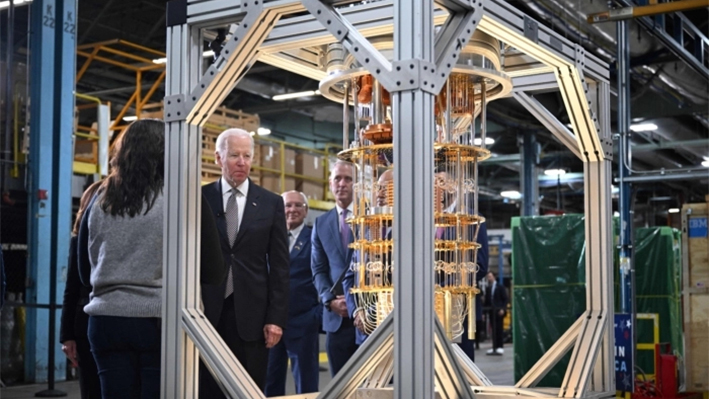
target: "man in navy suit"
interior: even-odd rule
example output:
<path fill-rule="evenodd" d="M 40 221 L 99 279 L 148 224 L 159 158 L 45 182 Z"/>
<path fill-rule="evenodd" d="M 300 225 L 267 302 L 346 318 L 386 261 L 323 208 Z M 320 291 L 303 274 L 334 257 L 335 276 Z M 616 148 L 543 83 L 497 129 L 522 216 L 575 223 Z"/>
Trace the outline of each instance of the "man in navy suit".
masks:
<path fill-rule="evenodd" d="M 326 349 L 332 377 L 341 369 L 358 347 L 355 342 L 355 329 L 348 313 L 342 281 L 351 261 L 352 251 L 348 246 L 353 240 L 352 232 L 345 220 L 352 216 L 353 184 L 353 165 L 339 160 L 332 169 L 329 180 L 330 188 L 336 200 L 336 207 L 316 219 L 312 233 L 312 244 L 311 265 L 314 283 L 323 306 L 323 328 L 326 333 Z"/>
<path fill-rule="evenodd" d="M 488 260 L 489 256 L 487 230 L 485 223 L 481 223 L 479 227 L 476 239 L 480 246 L 476 254 L 476 261 L 478 268 L 476 276 L 482 276 L 486 274 L 488 269 Z M 475 340 L 467 338 L 469 334 L 468 327 L 468 321 L 466 316 L 463 322 L 464 329 L 459 345 L 471 360 L 475 361 Z M 442 196 L 444 213 L 450 213 L 455 212 L 457 201 L 457 197 L 455 194 L 447 193 Z M 445 239 L 456 236 L 456 228 L 437 228 L 437 234 L 438 238 Z M 455 170 L 451 168 L 445 168 L 446 165 L 441 165 L 442 169 L 447 170 L 436 173 L 436 178 L 444 180 L 456 178 L 451 172 Z M 476 322 L 482 319 L 482 304 L 477 295 L 475 301 L 476 311 L 475 309 Z M 474 227 L 469 227 L 468 237 L 474 237 Z M 467 213 L 473 213 L 472 205 Z M 475 328 L 480 328 L 477 324 Z"/>
<path fill-rule="evenodd" d="M 311 267 L 311 228 L 303 223 L 308 211 L 307 197 L 303 193 L 296 191 L 282 193 L 288 232 L 290 255 L 290 280 L 288 321 L 281 341 L 270 349 L 265 393 L 267 397 L 284 396 L 288 361 L 290 362 L 297 394 L 317 392 L 319 377 L 319 332 L 322 316 L 322 310 L 313 281 Z"/>
<path fill-rule="evenodd" d="M 279 342 L 288 319 L 289 264 L 288 242 L 283 201 L 280 196 L 256 185 L 248 178 L 254 151 L 254 141 L 249 133 L 240 129 L 230 129 L 221 133 L 217 139 L 215 157 L 222 170 L 222 177 L 216 182 L 203 186 L 203 194 L 215 215 L 223 257 L 229 269 L 225 280 L 217 285 L 202 284 L 202 296 L 205 315 L 257 385 L 263 390 L 265 386 L 268 360 L 268 350 Z M 203 364 L 200 368 L 200 398 L 224 398 L 223 393 Z"/>

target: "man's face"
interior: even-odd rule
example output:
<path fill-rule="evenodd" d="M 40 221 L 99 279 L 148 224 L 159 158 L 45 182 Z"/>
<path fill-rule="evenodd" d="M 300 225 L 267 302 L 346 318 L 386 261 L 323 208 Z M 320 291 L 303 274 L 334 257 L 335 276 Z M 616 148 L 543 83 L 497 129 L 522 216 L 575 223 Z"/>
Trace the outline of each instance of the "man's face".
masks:
<path fill-rule="evenodd" d="M 307 204 L 303 203 L 303 198 L 298 192 L 289 192 L 283 195 L 285 210 L 286 222 L 289 230 L 295 229 L 302 224 L 307 214 Z"/>
<path fill-rule="evenodd" d="M 487 276 L 488 283 L 491 284 L 495 282 L 495 278 L 493 274 L 492 273 L 488 273 Z"/>
<path fill-rule="evenodd" d="M 244 136 L 229 136 L 225 142 L 226 148 L 222 155 L 219 150 L 215 154 L 217 164 L 222 168 L 222 176 L 232 187 L 236 187 L 242 184 L 249 176 L 252 160 L 252 155 L 251 138 Z"/>
<path fill-rule="evenodd" d="M 377 206 L 388 206 L 387 199 L 387 195 L 386 195 L 389 184 L 393 184 L 393 173 L 391 170 L 387 170 L 379 176 L 378 183 L 379 189 L 377 193 Z"/>
<path fill-rule="evenodd" d="M 343 208 L 349 206 L 353 198 L 353 172 L 352 167 L 346 164 L 337 163 L 335 166 L 331 174 L 330 183 L 330 188 L 338 204 Z"/>

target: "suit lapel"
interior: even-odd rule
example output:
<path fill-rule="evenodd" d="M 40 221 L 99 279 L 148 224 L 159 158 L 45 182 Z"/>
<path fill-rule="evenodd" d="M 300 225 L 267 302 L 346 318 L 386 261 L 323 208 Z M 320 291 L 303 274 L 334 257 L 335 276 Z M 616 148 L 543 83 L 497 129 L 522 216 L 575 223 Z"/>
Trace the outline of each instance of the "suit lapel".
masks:
<path fill-rule="evenodd" d="M 245 201 L 242 219 L 239 224 L 239 230 L 236 238 L 234 242 L 235 247 L 245 235 L 253 219 L 259 210 L 259 200 L 261 187 L 256 186 L 249 178 L 249 183 L 248 194 Z"/>
<path fill-rule="evenodd" d="M 310 229 L 306 226 L 304 226 L 296 239 L 293 249 L 290 253 L 291 258 L 296 257 L 306 246 L 310 239 Z"/>
<path fill-rule="evenodd" d="M 229 245 L 226 230 L 226 221 L 223 210 L 224 209 L 222 192 L 221 187 L 221 178 L 215 182 L 209 185 L 204 187 L 204 195 L 210 206 L 215 217 L 216 222 L 220 237 L 225 243 L 228 248 Z"/>

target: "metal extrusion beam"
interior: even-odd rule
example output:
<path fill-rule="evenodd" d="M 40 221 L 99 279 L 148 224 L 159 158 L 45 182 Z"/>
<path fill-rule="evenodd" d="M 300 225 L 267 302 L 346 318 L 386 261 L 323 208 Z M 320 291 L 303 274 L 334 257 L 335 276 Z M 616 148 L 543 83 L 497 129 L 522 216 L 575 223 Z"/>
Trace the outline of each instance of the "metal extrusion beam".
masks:
<path fill-rule="evenodd" d="M 512 78 L 513 89 L 512 90 L 513 94 L 520 92 L 547 92 L 559 90 L 558 82 L 552 68 L 544 66 L 546 67 L 538 68 L 539 73 L 535 74 L 524 74 L 520 75 L 516 74 L 509 74 Z"/>
<path fill-rule="evenodd" d="M 555 343 L 515 385 L 518 388 L 530 388 L 535 387 L 574 345 L 579 334 L 583 320 L 583 316 L 578 319 L 574 323 Z"/>
<path fill-rule="evenodd" d="M 462 370 L 465 374 L 470 384 L 477 386 L 492 386 L 493 384 L 487 377 L 458 345 L 451 345 L 460 364 Z"/>
<path fill-rule="evenodd" d="M 327 72 L 324 71 L 317 66 L 309 64 L 299 59 L 289 56 L 287 52 L 271 53 L 266 53 L 260 52 L 258 56 L 258 61 L 310 78 L 317 81 L 320 81 L 327 77 Z"/>
<path fill-rule="evenodd" d="M 398 316 L 394 321 L 395 397 L 402 399 L 429 399 L 434 397 L 434 346 L 433 273 L 428 273 L 434 258 L 433 194 L 433 139 L 435 132 L 433 114 L 434 94 L 421 89 L 422 82 L 414 82 L 419 89 L 391 92 L 393 135 L 395 165 L 394 172 L 394 197 L 393 236 L 397 243 L 393 251 L 393 263 L 408 268 L 394 268 L 394 304 Z M 433 10 L 433 0 L 409 0 L 395 2 L 394 21 L 395 34 L 394 64 L 419 60 L 433 66 L 434 57 Z"/>
<path fill-rule="evenodd" d="M 197 397 L 197 385 L 194 380 L 198 372 L 198 356 L 193 341 L 187 339 L 181 323 L 183 309 L 195 309 L 200 302 L 199 279 L 199 245 L 201 216 L 198 212 L 200 208 L 201 130 L 198 126 L 189 125 L 183 120 L 168 121 L 166 125 L 165 182 L 164 192 L 166 207 L 164 222 L 163 259 L 162 352 L 161 398 L 188 398 Z M 172 96 L 187 92 L 197 80 L 201 59 L 201 43 L 195 37 L 196 32 L 185 25 L 168 26 L 166 44 L 168 65 L 165 84 L 166 96 Z"/>
<path fill-rule="evenodd" d="M 551 29 L 531 19 L 522 12 L 501 0 L 486 0 L 485 5 L 485 13 L 479 27 L 485 32 L 494 36 L 509 45 L 548 65 L 574 65 L 576 58 L 576 45 Z M 608 65 L 595 56 L 588 54 L 582 69 L 587 75 L 595 80 L 608 81 L 609 77 Z"/>
<path fill-rule="evenodd" d="M 261 390 L 254 382 L 227 345 L 223 341 L 215 329 L 202 312 L 196 309 L 186 309 L 183 313 L 182 323 L 185 330 L 199 350 L 205 363 L 220 385 L 224 393 L 230 398 L 249 399 L 261 399 L 265 397 Z"/>
<path fill-rule="evenodd" d="M 547 109 L 537 100 L 528 94 L 523 92 L 514 92 L 515 99 L 552 133 L 556 138 L 576 155 L 579 159 L 583 159 L 578 148 L 574 134 Z"/>
<path fill-rule="evenodd" d="M 483 13 L 483 8 L 479 6 L 472 9 L 464 9 L 451 14 L 435 37 L 434 49 L 436 70 L 437 68 L 439 74 L 435 76 L 436 87 L 442 88 L 445 81 L 453 68 L 456 64 L 458 56 L 470 39 L 477 23 L 481 20 Z"/>
<path fill-rule="evenodd" d="M 442 324 L 438 318 L 434 316 L 435 320 L 435 342 L 435 359 L 434 363 L 436 380 L 439 389 L 437 392 L 442 398 L 459 399 L 474 399 L 473 393 L 467 379 L 467 375 L 461 366 L 452 346 L 457 346 L 449 341 Z"/>
<path fill-rule="evenodd" d="M 247 68 L 257 58 L 257 50 L 261 43 L 268 35 L 273 25 L 281 15 L 277 13 L 265 10 L 254 3 L 244 7 L 246 14 L 239 25 L 231 28 L 232 34 L 231 39 L 225 44 L 219 57 L 208 69 L 200 81 L 191 92 L 187 102 L 190 109 L 187 119 L 189 123 L 202 124 L 222 102 L 231 91 Z M 170 118 L 169 110 L 166 106 L 166 121 Z"/>
<path fill-rule="evenodd" d="M 399 311 L 395 309 L 373 332 L 326 387 L 321 390 L 318 399 L 344 398 L 348 398 L 358 389 L 362 382 L 366 379 L 379 364 L 385 361 L 387 357 L 392 357 L 394 342 L 394 317 Z"/>

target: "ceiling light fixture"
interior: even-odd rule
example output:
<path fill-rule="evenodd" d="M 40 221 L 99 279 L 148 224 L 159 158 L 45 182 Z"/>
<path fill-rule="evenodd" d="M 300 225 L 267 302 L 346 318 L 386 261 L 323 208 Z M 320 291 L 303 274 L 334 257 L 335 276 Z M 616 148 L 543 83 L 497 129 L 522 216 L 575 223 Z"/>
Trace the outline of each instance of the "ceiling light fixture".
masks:
<path fill-rule="evenodd" d="M 566 170 L 564 169 L 548 169 L 544 171 L 544 174 L 548 176 L 562 176 L 566 174 Z"/>
<path fill-rule="evenodd" d="M 658 129 L 658 125 L 651 123 L 642 123 L 638 124 L 634 124 L 630 125 L 630 130 L 634 132 L 641 132 L 654 131 Z"/>
<path fill-rule="evenodd" d="M 701 166 L 705 167 L 709 167 L 709 157 L 706 157 L 705 155 L 703 163 L 702 161 L 701 164 Z"/>
<path fill-rule="evenodd" d="M 123 121 L 130 122 L 137 120 L 139 118 L 136 116 L 125 116 L 121 119 L 123 119 Z"/>
<path fill-rule="evenodd" d="M 487 146 L 491 145 L 495 143 L 495 141 L 493 138 L 487 137 L 485 139 L 485 145 Z M 482 139 L 480 138 L 475 138 L 474 141 L 474 145 L 479 146 L 481 145 L 482 141 Z"/>
<path fill-rule="evenodd" d="M 679 213 L 680 211 L 680 209 L 678 208 L 670 208 L 669 210 L 668 208 L 668 213 Z"/>
<path fill-rule="evenodd" d="M 267 128 L 261 127 L 260 126 L 257 130 L 257 135 L 262 136 L 270 135 L 271 134 L 271 130 Z"/>
<path fill-rule="evenodd" d="M 306 91 L 290 93 L 276 95 L 272 96 L 272 101 L 281 101 L 298 98 L 319 95 L 321 94 L 319 90 L 309 90 L 311 91 Z"/>
<path fill-rule="evenodd" d="M 14 6 L 16 7 L 20 5 L 26 4 L 31 2 L 33 0 L 15 0 L 14 2 Z M 0 1 L 0 9 L 2 9 L 9 8 L 10 4 L 10 1 Z"/>
<path fill-rule="evenodd" d="M 502 191 L 500 194 L 502 197 L 512 199 L 520 199 L 522 198 L 522 194 L 518 191 L 514 190 L 510 190 L 506 191 Z"/>

